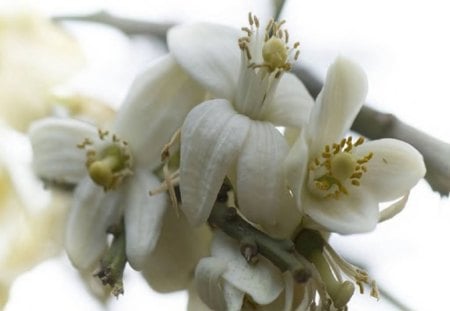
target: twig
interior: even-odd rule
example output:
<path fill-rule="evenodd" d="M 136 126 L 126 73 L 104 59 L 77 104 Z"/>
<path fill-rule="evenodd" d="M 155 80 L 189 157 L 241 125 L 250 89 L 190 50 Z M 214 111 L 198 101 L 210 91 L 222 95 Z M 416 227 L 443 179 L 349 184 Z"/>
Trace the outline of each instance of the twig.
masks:
<path fill-rule="evenodd" d="M 255 228 L 239 216 L 235 208 L 226 206 L 226 204 L 218 202 L 215 205 L 210 215 L 209 220 L 210 224 L 219 228 L 228 235 L 241 243 L 241 251 L 248 262 L 253 262 L 257 253 L 261 254 L 278 267 L 282 272 L 286 271 L 290 271 L 297 282 L 303 283 L 307 281 L 312 274 L 300 261 L 296 256 L 293 242 L 289 240 L 276 239 Z"/>
<path fill-rule="evenodd" d="M 428 182 L 434 191 L 438 192 L 443 196 L 448 196 L 450 191 L 450 144 L 435 138 L 403 122 L 391 114 L 383 113 L 365 105 L 361 110 L 356 119 L 352 127 L 353 130 L 371 139 L 387 138 L 387 137 L 399 139 L 409 143 L 421 152 L 424 157 L 427 170 L 425 178 Z M 312 96 L 316 97 L 319 93 L 322 87 L 323 83 L 307 70 L 303 68 L 295 68 L 293 72 L 301 79 Z"/>
<path fill-rule="evenodd" d="M 128 35 L 149 35 L 156 36 L 165 41 L 167 31 L 176 24 L 174 23 L 170 23 L 152 22 L 140 20 L 119 17 L 111 14 L 105 11 L 99 11 L 94 13 L 86 15 L 75 15 L 55 16 L 51 19 L 55 21 L 73 21 L 94 22 L 108 25 L 118 29 Z"/>

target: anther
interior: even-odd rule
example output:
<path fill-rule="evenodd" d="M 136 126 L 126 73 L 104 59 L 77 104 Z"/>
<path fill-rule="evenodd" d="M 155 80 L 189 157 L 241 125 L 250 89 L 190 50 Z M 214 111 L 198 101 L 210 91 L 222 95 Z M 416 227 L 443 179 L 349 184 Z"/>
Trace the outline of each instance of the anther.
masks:
<path fill-rule="evenodd" d="M 360 182 L 357 180 L 355 179 L 351 181 L 352 185 L 356 186 L 360 186 Z"/>
<path fill-rule="evenodd" d="M 254 23 L 253 19 L 252 14 L 250 11 L 248 14 L 249 25 L 250 23 L 251 27 Z"/>
<path fill-rule="evenodd" d="M 259 19 L 255 16 L 253 16 L 254 21 L 256 28 L 259 28 Z"/>
<path fill-rule="evenodd" d="M 285 36 L 285 43 L 287 44 L 289 40 L 289 34 L 287 30 L 285 28 L 284 32 Z"/>

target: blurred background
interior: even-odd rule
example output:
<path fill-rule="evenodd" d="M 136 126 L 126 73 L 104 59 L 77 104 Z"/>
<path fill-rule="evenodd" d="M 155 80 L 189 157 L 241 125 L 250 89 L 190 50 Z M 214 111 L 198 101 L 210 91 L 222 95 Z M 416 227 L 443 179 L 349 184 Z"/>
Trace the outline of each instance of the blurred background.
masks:
<path fill-rule="evenodd" d="M 1 138 L 0 146 L 1 176 L 7 176 L 18 192 L 21 206 L 32 207 L 31 215 L 42 212 L 50 202 L 57 204 L 59 198 L 42 190 L 42 185 L 32 177 L 28 171 L 31 155 L 24 133 L 29 121 L 48 112 L 36 98 L 41 89 L 55 86 L 52 100 L 66 103 L 70 107 L 80 97 L 102 104 L 101 109 L 115 109 L 120 105 L 134 76 L 153 60 L 166 52 L 165 44 L 154 31 L 174 24 L 197 21 L 207 21 L 229 25 L 237 28 L 246 25 L 249 10 L 264 19 L 274 15 L 276 0 L 231 0 L 223 1 L 191 0 L 65 1 L 49 0 L 33 1 L 1 0 L 0 5 L 0 96 Z M 287 25 L 292 41 L 301 41 L 300 63 L 323 81 L 328 66 L 339 54 L 351 58 L 365 69 L 369 80 L 368 103 L 377 109 L 394 114 L 405 122 L 448 143 L 450 139 L 448 76 L 450 65 L 450 21 L 445 1 L 433 0 L 423 1 L 318 0 L 314 1 L 287 0 L 281 14 Z M 433 192 L 426 182 L 422 181 L 412 191 L 407 208 L 395 218 L 381 225 L 373 233 L 350 236 L 332 236 L 331 243 L 344 257 L 367 269 L 383 292 L 379 302 L 369 296 L 356 294 L 350 305 L 350 310 L 443 310 L 447 304 L 450 252 L 450 201 Z M 51 222 L 37 223 L 37 233 L 26 233 L 33 237 L 22 238 L 23 231 L 14 232 L 18 225 L 9 225 L 0 219 L 0 258 L 8 252 L 8 234 L 37 248 L 34 235 L 44 235 L 53 241 L 52 257 L 16 278 L 10 290 L 10 301 L 5 307 L 6 311 L 37 310 L 148 310 L 185 310 L 188 295 L 182 292 L 168 295 L 155 294 L 137 273 L 127 269 L 124 280 L 126 295 L 101 303 L 84 285 L 81 278 L 58 247 L 58 234 L 63 229 Z M 129 35 L 104 24 L 66 20 L 70 16 L 85 16 L 103 11 L 120 18 L 126 18 L 155 24 L 149 34 Z M 8 30 L 12 22 L 6 16 L 22 14 L 21 25 L 36 24 L 33 33 L 43 45 L 26 45 Z M 68 34 L 63 36 L 44 22 L 37 22 L 41 17 L 52 18 Z M 0 259 L 0 280 L 12 280 L 7 269 L 1 267 L 4 260 Z M 40 65 L 22 76 L 20 72 L 30 61 Z M 0 218 L 6 219 L 15 214 L 0 205 Z M 62 208 L 52 215 L 52 219 L 65 219 Z M 5 59 L 10 59 L 14 66 L 8 73 Z M 20 89 L 22 95 L 15 97 L 9 91 Z M 7 183 L 2 180 L 0 198 Z M 25 227 L 29 223 L 24 220 L 19 223 Z"/>

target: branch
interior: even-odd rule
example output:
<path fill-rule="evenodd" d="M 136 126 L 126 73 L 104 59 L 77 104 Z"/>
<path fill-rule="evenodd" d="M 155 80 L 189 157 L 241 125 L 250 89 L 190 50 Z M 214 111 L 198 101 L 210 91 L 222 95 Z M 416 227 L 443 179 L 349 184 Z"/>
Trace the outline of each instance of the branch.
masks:
<path fill-rule="evenodd" d="M 99 11 L 94 13 L 86 15 L 75 15 L 55 16 L 51 19 L 55 21 L 71 21 L 94 22 L 109 25 L 123 32 L 128 35 L 149 35 L 156 36 L 165 41 L 166 39 L 166 34 L 169 29 L 175 25 L 175 23 L 167 23 L 151 22 L 140 20 L 119 17 L 111 14 L 105 11 Z"/>
<path fill-rule="evenodd" d="M 372 108 L 366 105 L 361 110 L 354 122 L 351 129 L 371 139 L 390 138 L 395 138 L 409 143 L 422 153 L 427 170 L 425 178 L 428 182 L 434 191 L 438 192 L 443 196 L 448 196 L 450 191 L 450 144 L 435 138 L 403 122 L 391 114 L 383 113 Z M 323 84 L 307 70 L 303 68 L 296 68 L 292 71 L 301 79 L 312 96 L 315 97 L 319 94 Z"/>
<path fill-rule="evenodd" d="M 237 212 L 235 208 L 227 207 L 225 203 L 217 202 L 213 208 L 209 218 L 210 224 L 219 228 L 228 235 L 241 243 L 241 252 L 248 262 L 252 262 L 256 259 L 256 255 L 259 253 L 265 257 L 278 267 L 282 272 L 286 271 L 290 271 L 297 282 L 302 283 L 306 282 L 310 278 L 311 273 L 297 257 L 294 245 L 292 241 L 273 238 L 263 232 L 258 230 L 243 219 Z"/>

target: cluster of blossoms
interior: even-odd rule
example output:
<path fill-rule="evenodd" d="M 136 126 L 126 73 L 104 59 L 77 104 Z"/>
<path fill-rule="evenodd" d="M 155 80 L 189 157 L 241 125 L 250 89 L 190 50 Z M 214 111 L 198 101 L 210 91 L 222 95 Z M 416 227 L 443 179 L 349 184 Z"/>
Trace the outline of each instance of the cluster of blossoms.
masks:
<path fill-rule="evenodd" d="M 242 28 L 243 34 L 233 28 L 207 23 L 177 26 L 168 33 L 169 54 L 153 64 L 137 78 L 114 121 L 106 130 L 76 119 L 50 118 L 35 122 L 30 129 L 36 173 L 47 181 L 76 184 L 66 229 L 65 248 L 74 265 L 83 272 L 98 269 L 97 274 L 103 282 L 111 285 L 115 294 L 122 292 L 121 275 L 127 261 L 134 269 L 142 272 L 152 287 L 163 292 L 190 288 L 190 309 L 239 310 L 246 308 L 277 310 L 344 310 L 357 284 L 363 290 L 365 284 L 370 285 L 373 297 L 378 295 L 375 283 L 366 273 L 343 260 L 328 243 L 330 233 L 351 234 L 372 231 L 379 222 L 395 215 L 405 205 L 409 191 L 425 173 L 422 156 L 410 145 L 392 138 L 366 142 L 346 135 L 365 99 L 368 79 L 359 67 L 345 58 L 338 58 L 329 68 L 323 90 L 314 102 L 301 81 L 289 72 L 299 56 L 299 44 L 290 42 L 283 22 L 270 21 L 264 25 L 253 15 L 249 13 L 249 26 Z M 238 217 L 267 239 L 285 244 L 291 259 L 303 268 L 301 275 L 257 237 L 242 237 L 220 227 L 221 222 L 213 218 L 218 204 L 225 204 L 233 211 L 230 222 Z M 381 212 L 379 204 L 395 199 L 399 200 Z"/>

